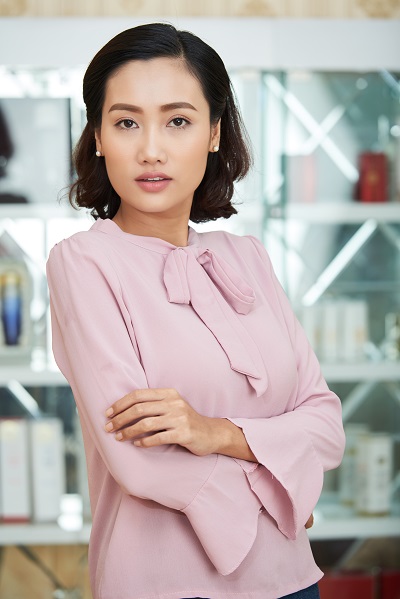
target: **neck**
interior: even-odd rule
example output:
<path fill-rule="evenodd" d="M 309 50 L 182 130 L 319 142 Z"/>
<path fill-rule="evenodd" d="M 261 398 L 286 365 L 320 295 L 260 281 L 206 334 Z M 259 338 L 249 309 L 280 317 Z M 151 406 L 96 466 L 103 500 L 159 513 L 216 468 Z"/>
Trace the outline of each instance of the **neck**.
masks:
<path fill-rule="evenodd" d="M 188 244 L 188 218 L 171 219 L 168 221 L 161 222 L 158 220 L 139 217 L 131 215 L 126 215 L 120 206 L 120 208 L 112 220 L 121 228 L 124 232 L 140 236 L 154 237 L 162 239 L 178 247 L 186 247 Z"/>

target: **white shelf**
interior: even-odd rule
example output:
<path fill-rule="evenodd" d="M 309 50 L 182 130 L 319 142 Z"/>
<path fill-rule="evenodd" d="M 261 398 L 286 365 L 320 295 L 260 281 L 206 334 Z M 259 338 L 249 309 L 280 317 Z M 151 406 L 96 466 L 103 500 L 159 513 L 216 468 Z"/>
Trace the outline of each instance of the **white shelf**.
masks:
<path fill-rule="evenodd" d="M 89 540 L 91 528 L 91 524 L 84 524 L 83 527 L 77 530 L 65 530 L 55 524 L 4 524 L 0 525 L 0 546 L 21 545 L 60 545 L 87 544 Z"/>
<path fill-rule="evenodd" d="M 370 518 L 352 517 L 340 518 L 322 519 L 316 522 L 312 528 L 308 530 L 308 535 L 311 540 L 325 540 L 380 537 L 400 537 L 400 517 L 379 517 Z"/>
<path fill-rule="evenodd" d="M 400 223 L 400 202 L 375 203 L 371 204 L 352 202 L 337 202 L 327 202 L 304 204 L 288 204 L 284 207 L 280 206 L 271 206 L 268 210 L 270 218 L 279 219 L 286 219 L 301 220 L 308 223 L 343 224 L 361 224 L 370 218 L 380 222 L 389 223 Z"/>
<path fill-rule="evenodd" d="M 354 509 L 342 505 L 334 498 L 338 495 L 333 493 L 326 495 L 322 495 L 314 511 L 314 526 L 308 530 L 309 538 L 313 540 L 342 539 L 381 537 L 400 537 L 400 506 L 394 504 L 391 515 L 379 517 L 362 517 L 357 514 Z"/>
<path fill-rule="evenodd" d="M 59 370 L 55 370 L 45 369 L 36 371 L 32 370 L 29 365 L 24 366 L 4 366 L 0 368 L 0 386 L 7 385 L 10 380 L 16 380 L 23 385 L 28 386 L 67 386 L 68 384 L 66 380 Z"/>
<path fill-rule="evenodd" d="M 15 204 L 0 204 L 0 219 L 20 219 L 39 218 L 43 220 L 47 220 L 55 218 L 91 218 L 88 210 L 81 209 L 79 210 L 75 210 L 68 204 L 65 201 L 60 204 L 56 201 L 53 203 L 37 203 Z"/>
<path fill-rule="evenodd" d="M 330 382 L 385 381 L 400 381 L 400 362 L 396 361 L 390 362 L 373 362 L 367 361 L 359 363 L 321 363 L 321 367 L 324 377 Z"/>
<path fill-rule="evenodd" d="M 308 530 L 309 538 L 314 541 L 320 540 L 383 537 L 400 537 L 400 517 L 391 516 L 387 517 L 364 518 L 358 517 L 326 518 L 319 518 L 317 512 L 314 526 Z M 0 525 L 0 546 L 8 546 L 21 544 L 26 545 L 54 545 L 89 544 L 91 524 L 87 522 L 81 529 L 70 531 L 64 530 L 56 524 L 6 524 Z"/>
<path fill-rule="evenodd" d="M 392 361 L 394 362 L 376 362 L 350 363 L 337 363 L 333 364 L 321 363 L 321 366 L 324 377 L 330 382 L 387 381 L 400 381 L 400 362 Z M 34 371 L 27 365 L 25 366 L 12 366 L 0 368 L 0 386 L 7 385 L 10 380 L 16 380 L 26 386 L 68 386 L 67 381 L 59 370 L 46 369 Z"/>

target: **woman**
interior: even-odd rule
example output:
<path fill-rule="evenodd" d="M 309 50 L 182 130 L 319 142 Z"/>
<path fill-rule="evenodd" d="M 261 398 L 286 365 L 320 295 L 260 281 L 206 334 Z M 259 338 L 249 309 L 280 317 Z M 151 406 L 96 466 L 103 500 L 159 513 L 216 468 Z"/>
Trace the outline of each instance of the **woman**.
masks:
<path fill-rule="evenodd" d="M 218 54 L 195 36 L 163 23 L 135 27 L 116 36 L 94 57 L 85 74 L 83 90 L 88 121 L 75 153 L 78 178 L 72 190 L 77 205 L 91 208 L 96 221 L 88 232 L 79 233 L 53 247 L 48 263 L 55 359 L 73 389 L 81 420 L 86 450 L 93 522 L 89 553 L 92 588 L 95 599 L 212 598 L 275 599 L 291 594 L 302 599 L 318 597 L 317 580 L 322 576 L 313 559 L 305 527 L 321 492 L 323 471 L 339 465 L 344 445 L 339 399 L 325 385 L 317 362 L 277 280 L 264 247 L 256 238 L 219 232 L 197 233 L 187 221 L 203 222 L 237 213 L 231 202 L 234 181 L 246 175 L 251 160 L 226 70 Z"/>

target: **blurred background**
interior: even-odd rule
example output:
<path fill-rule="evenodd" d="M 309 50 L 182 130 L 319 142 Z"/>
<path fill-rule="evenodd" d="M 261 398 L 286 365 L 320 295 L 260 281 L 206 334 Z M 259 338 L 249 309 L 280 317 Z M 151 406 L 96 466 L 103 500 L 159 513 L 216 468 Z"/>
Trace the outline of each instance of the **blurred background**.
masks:
<path fill-rule="evenodd" d="M 120 30 L 160 19 L 197 34 L 219 52 L 228 69 L 253 146 L 255 165 L 251 175 L 237 186 L 235 200 L 239 214 L 228 220 L 193 227 L 200 231 L 212 228 L 259 236 L 270 253 L 277 275 L 285 288 L 317 354 L 329 385 L 342 399 L 347 445 L 342 467 L 326 476 L 323 494 L 314 514 L 316 524 L 308 531 L 317 563 L 327 573 L 320 586 L 322 599 L 400 599 L 400 0 L 285 0 L 205 0 L 199 3 L 180 0 L 1 0 L 0 5 L 0 595 L 1 599 L 90 599 L 87 569 L 87 545 L 90 533 L 90 515 L 83 448 L 73 397 L 52 359 L 45 265 L 49 250 L 58 241 L 93 224 L 86 211 L 74 211 L 65 199 L 66 189 L 74 177 L 70 155 L 86 121 L 81 95 L 82 79 L 87 64 L 98 49 Z"/>

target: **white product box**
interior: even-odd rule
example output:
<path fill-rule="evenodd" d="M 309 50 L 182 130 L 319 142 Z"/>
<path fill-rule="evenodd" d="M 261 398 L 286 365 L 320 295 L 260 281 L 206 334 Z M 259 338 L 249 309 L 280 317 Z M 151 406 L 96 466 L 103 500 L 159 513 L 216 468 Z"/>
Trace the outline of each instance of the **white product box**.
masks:
<path fill-rule="evenodd" d="M 346 361 L 359 361 L 365 359 L 365 349 L 368 338 L 368 306 L 366 301 L 362 300 L 348 300 L 343 299 L 340 303 L 341 316 L 340 321 L 340 358 Z"/>
<path fill-rule="evenodd" d="M 321 314 L 320 305 L 303 306 L 300 317 L 301 323 L 308 339 L 314 351 L 318 354 L 320 350 L 321 330 Z"/>
<path fill-rule="evenodd" d="M 357 455 L 357 469 L 356 478 L 357 482 L 356 503 L 357 512 L 363 515 L 370 515 L 375 516 L 388 514 L 390 511 L 391 489 L 393 462 L 393 450 L 392 439 L 390 435 L 383 433 L 371 433 L 363 436 L 359 439 Z"/>
<path fill-rule="evenodd" d="M 334 300 L 324 300 L 321 304 L 321 336 L 320 353 L 321 359 L 327 362 L 337 362 L 339 355 L 339 341 L 338 337 L 340 301 Z"/>
<path fill-rule="evenodd" d="M 314 203 L 316 200 L 317 178 L 317 166 L 314 154 L 298 154 L 296 155 L 285 155 L 286 167 L 287 197 L 287 201 L 291 203 Z"/>
<path fill-rule="evenodd" d="M 0 521 L 8 523 L 15 522 L 24 522 L 29 520 L 31 515 L 28 452 L 28 421 L 21 419 L 0 419 Z"/>
<path fill-rule="evenodd" d="M 368 426 L 361 423 L 350 423 L 345 425 L 346 446 L 341 465 L 338 470 L 338 476 L 339 498 L 341 503 L 348 506 L 354 506 L 357 490 L 356 483 L 357 461 L 357 453 L 359 450 L 360 439 L 368 433 Z"/>
<path fill-rule="evenodd" d="M 31 460 L 33 501 L 33 517 L 36 522 L 56 521 L 60 514 L 61 497 L 65 492 L 65 461 L 64 442 L 62 422 L 56 418 L 43 418 L 45 419 L 30 421 Z"/>

